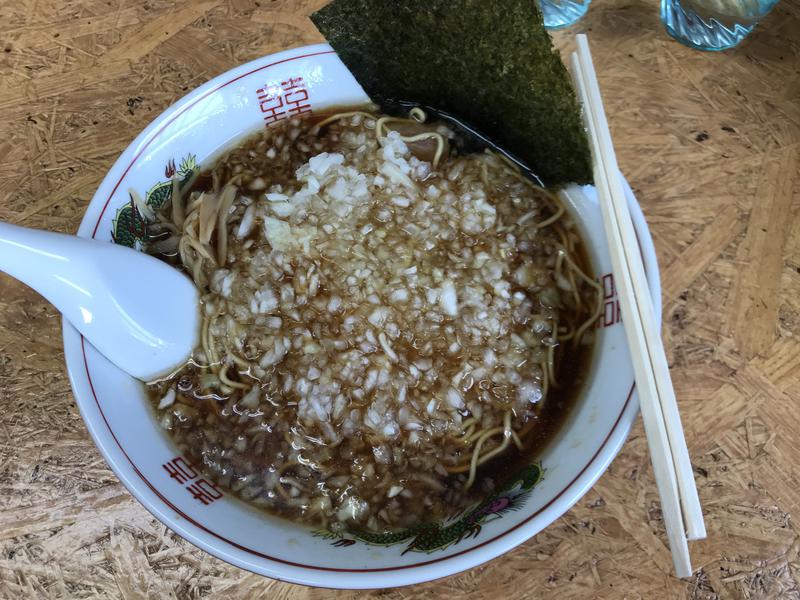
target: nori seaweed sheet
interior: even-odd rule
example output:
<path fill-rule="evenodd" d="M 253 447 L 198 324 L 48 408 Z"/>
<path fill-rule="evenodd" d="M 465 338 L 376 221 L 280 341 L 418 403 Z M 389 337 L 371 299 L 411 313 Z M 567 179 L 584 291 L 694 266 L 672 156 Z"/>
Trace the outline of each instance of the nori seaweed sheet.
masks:
<path fill-rule="evenodd" d="M 550 187 L 571 183 L 592 183 L 592 172 L 589 148 L 578 105 L 568 74 L 543 25 L 542 16 L 534 0 L 336 0 L 311 16 L 312 20 L 372 99 L 380 104 L 384 99 L 411 100 L 453 113 L 520 158 Z"/>

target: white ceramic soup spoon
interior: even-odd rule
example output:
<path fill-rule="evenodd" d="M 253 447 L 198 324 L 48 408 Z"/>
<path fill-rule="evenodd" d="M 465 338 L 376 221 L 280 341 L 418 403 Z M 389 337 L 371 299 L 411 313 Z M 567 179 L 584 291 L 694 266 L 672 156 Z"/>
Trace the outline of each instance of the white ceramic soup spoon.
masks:
<path fill-rule="evenodd" d="M 178 270 L 146 254 L 114 244 L 62 234 L 26 228 L 0 222 L 0 269 L 36 290 L 50 302 L 105 356 L 123 370 L 140 380 L 149 381 L 167 374 L 184 363 L 198 343 L 200 325 L 199 294 L 194 284 Z"/>

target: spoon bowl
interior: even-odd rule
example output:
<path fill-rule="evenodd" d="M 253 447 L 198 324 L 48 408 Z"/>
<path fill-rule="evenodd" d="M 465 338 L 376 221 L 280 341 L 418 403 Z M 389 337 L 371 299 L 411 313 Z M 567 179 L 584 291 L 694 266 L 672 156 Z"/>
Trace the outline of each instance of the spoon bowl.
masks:
<path fill-rule="evenodd" d="M 174 268 L 148 255 L 119 245 L 63 234 L 26 228 L 0 222 L 0 269 L 36 290 L 57 308 L 72 325 L 98 350 L 121 369 L 140 380 L 149 381 L 167 374 L 185 362 L 198 343 L 200 318 L 198 291 L 190 279 Z M 151 285 L 170 292 L 164 296 L 152 294 Z"/>

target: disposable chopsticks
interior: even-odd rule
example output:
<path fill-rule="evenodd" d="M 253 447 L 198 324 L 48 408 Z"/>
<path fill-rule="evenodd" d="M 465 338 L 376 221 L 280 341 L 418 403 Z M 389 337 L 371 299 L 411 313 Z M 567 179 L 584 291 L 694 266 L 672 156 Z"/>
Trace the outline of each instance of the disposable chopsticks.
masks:
<path fill-rule="evenodd" d="M 704 523 L 667 362 L 656 321 L 639 248 L 624 193 L 608 126 L 586 36 L 581 34 L 576 36 L 578 50 L 571 55 L 571 66 L 579 98 L 584 107 L 584 116 L 589 133 L 594 163 L 594 177 L 611 254 L 613 269 L 620 299 L 623 321 L 631 352 L 640 405 L 676 574 L 680 577 L 688 577 L 692 572 L 686 539 L 702 539 L 706 535 Z"/>

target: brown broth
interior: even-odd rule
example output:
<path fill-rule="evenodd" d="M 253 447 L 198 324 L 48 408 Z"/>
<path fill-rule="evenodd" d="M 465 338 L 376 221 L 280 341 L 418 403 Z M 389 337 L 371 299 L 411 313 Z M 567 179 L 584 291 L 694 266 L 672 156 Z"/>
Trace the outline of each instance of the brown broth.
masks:
<path fill-rule="evenodd" d="M 568 341 L 558 347 L 556 353 L 556 378 L 560 385 L 556 388 L 551 387 L 543 407 L 536 417 L 536 425 L 523 439 L 523 450 L 518 450 L 512 445 L 502 454 L 478 468 L 477 481 L 488 482 L 490 489 L 514 474 L 525 465 L 535 461 L 556 437 L 571 413 L 584 388 L 591 369 L 594 344 L 579 344 L 575 346 Z M 195 398 L 185 410 L 191 423 L 222 430 L 226 428 L 234 434 L 245 431 L 251 424 L 246 421 L 234 422 L 234 416 L 214 398 L 199 399 L 195 392 Z M 270 165 L 269 183 L 287 185 L 293 178 L 296 167 L 307 159 L 308 153 L 291 148 L 292 158 L 280 166 Z M 263 447 L 251 457 L 252 470 L 262 472 L 274 465 L 277 440 L 267 434 Z M 216 475 L 211 454 L 198 450 L 200 442 L 196 444 L 182 444 L 181 448 L 193 463 Z M 583 241 L 578 234 L 573 257 L 585 273 L 593 273 Z M 235 145 L 240 156 L 256 149 L 260 152 L 264 151 L 262 133 Z M 213 182 L 210 171 L 205 171 L 197 177 L 185 195 L 211 189 Z M 228 160 L 225 156 L 215 166 L 219 181 L 223 183 L 238 172 L 234 161 L 220 169 L 219 165 Z M 276 497 L 268 508 L 270 512 L 295 519 L 295 511 Z M 430 253 L 431 259 L 444 265 L 448 262 L 448 244 L 440 242 Z M 321 147 L 314 149 L 314 153 L 325 151 L 334 152 L 338 144 L 323 136 Z M 459 500 L 461 504 L 478 499 L 487 489 L 476 488 Z M 417 356 L 411 344 L 400 341 L 396 347 L 414 360 Z M 450 501 L 449 490 L 457 486 L 456 477 L 450 475 L 447 493 L 441 493 L 443 505 Z M 150 389 L 154 409 L 165 388 L 161 385 Z M 342 457 L 334 468 L 346 471 L 348 458 Z M 197 377 L 197 371 L 190 366 L 181 375 L 191 377 Z M 245 382 L 231 369 L 229 377 L 234 382 Z M 445 514 L 435 510 L 427 516 L 434 518 L 443 518 Z M 294 276 L 287 274 L 281 279 L 281 283 L 291 283 Z M 503 198 L 499 196 L 490 198 L 494 204 L 502 202 Z M 308 123 L 318 122 L 327 115 L 320 115 Z M 364 223 L 375 218 L 373 211 Z M 248 186 L 246 177 L 242 182 L 243 189 Z M 512 292 L 521 288 L 512 286 Z M 328 317 L 323 312 L 319 318 Z M 484 242 L 478 242 L 476 249 Z"/>

